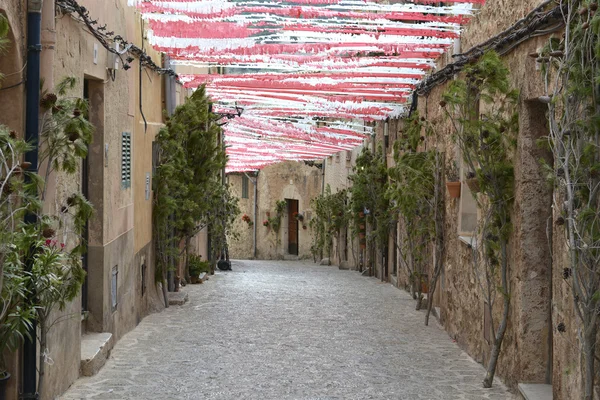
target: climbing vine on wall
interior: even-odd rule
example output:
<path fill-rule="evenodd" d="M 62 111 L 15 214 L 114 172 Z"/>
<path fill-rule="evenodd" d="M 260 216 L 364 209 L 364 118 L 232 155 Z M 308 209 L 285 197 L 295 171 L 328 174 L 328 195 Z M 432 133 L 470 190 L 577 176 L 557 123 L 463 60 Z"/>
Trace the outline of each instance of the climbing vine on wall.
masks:
<path fill-rule="evenodd" d="M 511 296 L 510 279 L 511 266 L 508 251 L 509 240 L 512 229 L 511 215 L 514 198 L 514 174 L 513 159 L 518 129 L 518 116 L 516 108 L 519 93 L 509 87 L 509 72 L 496 52 L 487 52 L 476 63 L 465 68 L 464 77 L 453 81 L 445 92 L 441 103 L 453 127 L 453 137 L 460 149 L 463 159 L 475 182 L 471 188 L 480 211 L 472 254 L 474 272 L 486 303 L 487 311 L 491 317 L 492 348 L 483 385 L 491 388 L 501 347 L 507 327 Z M 502 301 L 500 319 L 495 318 L 494 307 L 498 298 Z"/>
<path fill-rule="evenodd" d="M 429 287 L 428 300 L 433 296 L 442 265 L 444 240 L 444 209 L 442 185 L 443 156 L 435 150 L 423 150 L 425 137 L 433 135 L 434 131 L 425 118 L 421 118 L 418 112 L 414 112 L 406 121 L 402 134 L 394 145 L 395 166 L 389 169 L 390 183 L 387 194 L 391 202 L 391 212 L 401 220 L 404 231 L 404 239 L 400 245 L 397 240 L 394 241 L 401 255 L 400 260 L 409 275 L 413 295 L 417 300 L 417 309 L 421 308 L 422 292 L 422 284 L 432 260 L 431 243 L 434 242 L 435 260 L 434 270 Z M 432 302 L 428 302 L 427 325 Z"/>
<path fill-rule="evenodd" d="M 554 165 L 544 164 L 547 175 L 555 189 L 554 202 L 555 224 L 560 233 L 559 240 L 568 251 L 563 276 L 573 298 L 576 319 L 577 340 L 584 365 L 582 379 L 585 400 L 595 398 L 598 327 L 600 308 L 600 87 L 600 18 L 597 0 L 571 1 L 564 2 L 569 8 L 564 15 L 566 28 L 563 36 L 552 38 L 544 50 L 536 56 L 536 61 L 542 63 L 547 93 L 538 100 L 548 105 L 549 131 L 547 142 L 554 156 Z M 567 330 L 563 321 L 557 323 L 560 337 L 565 337 Z M 576 342 L 569 337 L 568 342 Z"/>
<path fill-rule="evenodd" d="M 366 237 L 367 247 L 378 255 L 383 255 L 388 242 L 390 228 L 393 222 L 389 209 L 389 200 L 385 195 L 387 190 L 388 182 L 388 173 L 383 150 L 380 145 L 374 153 L 365 146 L 357 158 L 356 164 L 353 168 L 353 175 L 349 176 L 353 184 L 350 190 L 351 196 L 351 208 L 355 227 L 361 225 L 363 218 L 361 213 L 365 214 L 365 221 L 370 227 L 370 232 Z M 372 272 L 373 265 L 370 268 Z"/>
<path fill-rule="evenodd" d="M 348 193 L 345 189 L 332 194 L 329 184 L 323 193 L 310 201 L 315 214 L 314 218 L 310 222 L 310 226 L 313 232 L 311 250 L 314 260 L 332 256 L 334 239 L 340 242 L 340 234 L 348 227 L 349 219 L 349 214 L 347 208 Z M 340 246 L 338 244 L 338 251 Z"/>

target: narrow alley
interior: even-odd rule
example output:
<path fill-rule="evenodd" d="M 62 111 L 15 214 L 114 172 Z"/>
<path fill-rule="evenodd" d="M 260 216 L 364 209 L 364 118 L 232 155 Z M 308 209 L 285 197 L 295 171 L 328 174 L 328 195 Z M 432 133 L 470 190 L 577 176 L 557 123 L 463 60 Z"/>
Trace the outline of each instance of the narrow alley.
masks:
<path fill-rule="evenodd" d="M 512 399 L 504 386 L 497 380 L 491 390 L 480 387 L 485 370 L 461 350 L 434 320 L 428 328 L 423 325 L 423 313 L 414 310 L 414 302 L 406 292 L 376 279 L 363 277 L 356 271 L 342 271 L 332 266 L 320 266 L 307 262 L 273 261 L 233 261 L 233 272 L 218 272 L 203 285 L 189 285 L 182 290 L 189 292 L 189 301 L 182 306 L 174 306 L 149 316 L 117 343 L 103 369 L 93 378 L 80 378 L 61 399 L 379 399 Z"/>

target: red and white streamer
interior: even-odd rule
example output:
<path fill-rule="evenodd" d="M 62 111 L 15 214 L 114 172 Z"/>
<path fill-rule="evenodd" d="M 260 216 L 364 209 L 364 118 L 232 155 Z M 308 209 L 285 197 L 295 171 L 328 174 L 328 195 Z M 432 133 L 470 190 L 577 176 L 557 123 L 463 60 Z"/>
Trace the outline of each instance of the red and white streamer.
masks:
<path fill-rule="evenodd" d="M 216 112 L 233 112 L 236 105 L 244 108 L 243 116 L 228 121 L 224 128 L 228 157 L 227 171 L 248 171 L 286 160 L 313 160 L 358 146 L 373 132 L 371 122 L 404 115 L 414 89 L 426 74 L 435 68 L 435 60 L 459 38 L 461 26 L 473 15 L 473 4 L 482 4 L 485 0 L 390 0 L 266 0 L 244 1 L 208 0 L 128 0 L 141 10 L 147 23 L 147 35 L 153 47 L 170 55 L 173 64 L 199 72 L 192 75 L 179 74 L 186 87 L 206 86 Z"/>

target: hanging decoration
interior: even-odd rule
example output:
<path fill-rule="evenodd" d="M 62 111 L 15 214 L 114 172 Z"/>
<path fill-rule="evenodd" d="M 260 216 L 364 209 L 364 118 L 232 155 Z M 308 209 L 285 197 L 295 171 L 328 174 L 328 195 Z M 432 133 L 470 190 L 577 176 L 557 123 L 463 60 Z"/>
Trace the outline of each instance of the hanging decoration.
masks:
<path fill-rule="evenodd" d="M 413 92 L 425 76 L 433 70 L 437 59 L 459 36 L 461 27 L 473 14 L 475 4 L 481 4 L 485 0 L 420 0 L 383 2 L 379 0 L 261 0 L 250 1 L 227 0 L 128 0 L 140 9 L 148 23 L 148 39 L 155 48 L 170 55 L 184 85 L 194 88 L 205 83 L 216 112 L 230 113 L 241 107 L 244 111 L 241 117 L 228 120 L 224 128 L 229 159 L 227 171 L 248 171 L 286 160 L 314 160 L 358 146 L 373 132 L 373 121 L 404 115 Z"/>

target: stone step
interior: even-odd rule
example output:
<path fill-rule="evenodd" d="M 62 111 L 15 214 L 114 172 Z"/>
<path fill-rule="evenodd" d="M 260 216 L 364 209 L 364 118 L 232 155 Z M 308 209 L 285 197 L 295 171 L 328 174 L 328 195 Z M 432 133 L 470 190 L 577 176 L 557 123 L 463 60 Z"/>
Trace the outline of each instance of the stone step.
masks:
<path fill-rule="evenodd" d="M 81 336 L 81 351 L 80 374 L 82 376 L 93 376 L 100 370 L 107 360 L 114 345 L 113 336 L 111 333 L 106 332 L 102 333 L 88 333 Z"/>
<path fill-rule="evenodd" d="M 553 398 L 552 385 L 548 384 L 529 384 L 519 383 L 518 388 L 519 392 L 524 400 L 552 400 Z"/>
<path fill-rule="evenodd" d="M 198 279 L 199 283 L 202 283 L 210 279 L 207 273 L 206 272 L 202 272 L 199 276 Z"/>
<path fill-rule="evenodd" d="M 180 291 L 178 292 L 170 292 L 168 293 L 169 305 L 182 305 L 186 302 L 187 302 L 189 297 L 187 292 Z"/>

